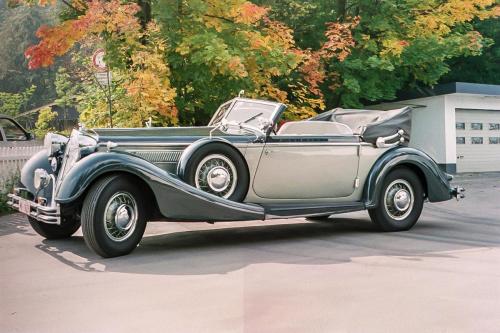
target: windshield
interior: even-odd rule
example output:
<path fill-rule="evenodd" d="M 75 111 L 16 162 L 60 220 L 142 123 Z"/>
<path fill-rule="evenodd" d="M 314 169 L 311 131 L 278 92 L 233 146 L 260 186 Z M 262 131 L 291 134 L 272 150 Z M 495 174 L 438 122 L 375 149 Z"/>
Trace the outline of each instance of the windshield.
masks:
<path fill-rule="evenodd" d="M 260 127 L 259 118 L 262 118 L 272 122 L 273 116 L 277 108 L 277 104 L 268 104 L 256 102 L 248 101 L 237 101 L 229 112 L 225 117 L 227 121 L 232 122 L 241 123 L 245 123 L 256 127 Z"/>

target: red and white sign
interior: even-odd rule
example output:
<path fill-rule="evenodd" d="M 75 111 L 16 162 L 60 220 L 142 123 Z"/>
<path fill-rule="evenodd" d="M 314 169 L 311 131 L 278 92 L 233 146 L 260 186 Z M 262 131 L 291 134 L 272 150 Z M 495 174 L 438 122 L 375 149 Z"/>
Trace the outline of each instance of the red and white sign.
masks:
<path fill-rule="evenodd" d="M 92 62 L 95 68 L 99 71 L 107 71 L 107 66 L 105 62 L 104 61 L 105 52 L 103 49 L 99 49 L 95 51 L 92 57 Z"/>

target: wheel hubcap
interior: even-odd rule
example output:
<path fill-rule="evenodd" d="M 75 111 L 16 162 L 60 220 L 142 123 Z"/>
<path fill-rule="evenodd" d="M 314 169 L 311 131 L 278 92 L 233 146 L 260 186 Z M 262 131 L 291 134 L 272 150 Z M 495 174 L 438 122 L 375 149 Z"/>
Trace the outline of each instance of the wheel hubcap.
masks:
<path fill-rule="evenodd" d="M 414 202 L 414 197 L 413 190 L 411 186 L 407 180 L 399 179 L 394 181 L 387 187 L 384 198 L 385 200 L 385 209 L 387 213 L 392 219 L 399 220 L 403 220 L 409 216 L 413 208 Z"/>
<path fill-rule="evenodd" d="M 235 164 L 227 157 L 220 154 L 212 154 L 204 158 L 199 164 L 196 170 L 195 177 L 195 184 L 197 188 L 209 193 L 211 193 L 224 198 L 229 198 L 235 191 L 237 180 L 237 174 Z"/>
<path fill-rule="evenodd" d="M 407 210 L 409 206 L 411 201 L 410 199 L 410 195 L 408 191 L 404 189 L 400 189 L 402 190 L 397 191 L 395 195 L 394 196 L 394 205 L 397 210 L 403 212 Z"/>
<path fill-rule="evenodd" d="M 105 209 L 104 218 L 104 223 L 106 234 L 113 240 L 119 242 L 128 239 L 133 233 L 137 224 L 138 212 L 137 204 L 133 196 L 126 192 L 118 192 L 109 199 Z"/>
<path fill-rule="evenodd" d="M 231 181 L 231 178 L 229 172 L 225 168 L 221 167 L 217 167 L 210 170 L 207 176 L 207 181 L 209 186 L 213 191 L 217 192 L 221 192 L 225 190 L 229 185 Z"/>

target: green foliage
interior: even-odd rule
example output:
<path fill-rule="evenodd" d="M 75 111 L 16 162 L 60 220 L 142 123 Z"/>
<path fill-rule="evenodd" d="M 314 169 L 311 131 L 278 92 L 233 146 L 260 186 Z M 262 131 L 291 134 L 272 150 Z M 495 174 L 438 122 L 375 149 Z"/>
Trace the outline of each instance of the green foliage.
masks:
<path fill-rule="evenodd" d="M 80 88 L 78 84 L 71 79 L 71 76 L 66 68 L 60 67 L 57 72 L 55 79 L 55 88 L 57 96 L 57 99 L 55 100 L 56 104 L 64 108 L 74 105 L 74 100 L 77 93 Z"/>
<path fill-rule="evenodd" d="M 26 87 L 25 76 L 36 82 L 43 76 L 47 82 L 38 86 L 51 90 L 46 96 L 57 94 L 57 104 L 64 108 L 77 103 L 83 120 L 90 126 L 109 126 L 106 92 L 96 84 L 89 61 L 92 52 L 98 47 L 106 48 L 106 61 L 113 72 L 112 98 L 115 124 L 119 126 L 140 126 L 151 116 L 156 125 L 204 125 L 220 103 L 245 90 L 248 96 L 272 99 L 291 104 L 288 118 L 299 119 L 328 107 L 359 107 L 366 103 L 394 99 L 399 91 L 453 80 L 499 83 L 499 22 L 500 8 L 495 0 L 251 0 L 169 0 L 125 2 L 117 0 L 83 2 L 74 0 L 52 7 L 58 10 L 60 23 L 38 30 L 39 42 L 33 37 L 33 30 L 42 23 L 54 19 L 45 10 L 34 6 L 54 3 L 43 0 L 11 0 L 16 3 L 32 5 L 33 19 L 29 21 L 28 8 L 21 6 L 6 14 L 0 8 L 0 40 L 6 40 L 5 47 L 0 49 L 0 92 L 4 83 L 14 79 L 8 74 L 14 70 L 21 73 L 22 83 L 11 83 L 17 87 Z M 34 44 L 26 52 L 32 67 L 50 66 L 60 56 L 71 52 L 76 61 L 62 58 L 66 68 L 57 71 L 41 70 L 25 74 L 26 61 L 21 54 L 28 44 Z M 7 112 L 13 113 L 33 101 L 19 101 L 19 96 L 1 95 Z M 33 93 L 38 97 L 41 87 Z"/>
<path fill-rule="evenodd" d="M 493 42 L 493 45 L 488 45 L 483 51 L 481 55 L 469 56 L 463 56 L 452 60 L 448 62 L 450 69 L 449 73 L 444 76 L 440 81 L 444 83 L 449 82 L 466 82 L 490 84 L 500 84 L 500 18 L 474 22 L 474 26 L 478 32 Z"/>
<path fill-rule="evenodd" d="M 55 129 L 51 124 L 56 117 L 57 117 L 57 113 L 53 111 L 50 107 L 44 107 L 46 108 L 42 108 L 39 112 L 39 115 L 37 121 L 35 125 L 35 129 L 34 131 L 37 138 L 44 138 L 47 133 L 49 132 L 53 132 L 56 130 Z"/>
<path fill-rule="evenodd" d="M 31 86 L 24 91 L 19 93 L 0 92 L 0 113 L 9 115 L 13 116 L 17 114 L 22 111 L 26 111 L 27 104 L 34 92 L 36 88 L 35 86 Z"/>
<path fill-rule="evenodd" d="M 34 85 L 36 88 L 31 97 L 26 103 L 26 110 L 49 103 L 55 97 L 55 92 L 53 82 L 55 72 L 53 68 L 30 71 L 27 66 L 27 61 L 24 56 L 24 52 L 29 45 L 38 42 L 34 32 L 42 25 L 54 22 L 54 9 L 49 8 L 23 7 L 9 8 L 0 2 L 0 92 L 17 93 L 27 90 Z"/>
<path fill-rule="evenodd" d="M 318 41 L 322 40 L 326 22 L 347 20 L 351 17 L 357 16 L 361 18 L 360 24 L 353 30 L 356 44 L 348 58 L 342 62 L 334 60 L 327 67 L 329 78 L 322 88 L 326 98 L 327 107 L 343 106 L 348 107 L 360 107 L 368 102 L 394 99 L 398 91 L 436 84 L 440 78 L 450 72 L 450 63 L 458 70 L 448 76 L 447 80 L 455 80 L 461 78 L 474 82 L 482 81 L 498 82 L 498 50 L 494 47 L 487 50 L 484 56 L 478 57 L 484 48 L 491 44 L 491 39 L 499 40 L 498 19 L 488 21 L 472 20 L 478 17 L 482 19 L 498 15 L 498 9 L 491 9 L 494 1 L 477 0 L 449 1 L 421 0 L 384 1 L 362 0 L 309 1 L 287 0 L 261 0 L 258 2 L 273 7 L 272 15 L 295 28 L 295 35 L 300 46 L 316 48 Z M 475 31 L 476 27 L 485 37 Z M 474 78 L 476 71 L 479 75 Z"/>
<path fill-rule="evenodd" d="M 8 197 L 7 195 L 12 192 L 13 188 L 17 185 L 20 178 L 19 172 L 16 169 L 16 172 L 10 173 L 7 175 L 3 175 L 5 174 L 0 175 L 0 214 L 8 213 L 12 211 L 10 207 L 7 205 Z"/>

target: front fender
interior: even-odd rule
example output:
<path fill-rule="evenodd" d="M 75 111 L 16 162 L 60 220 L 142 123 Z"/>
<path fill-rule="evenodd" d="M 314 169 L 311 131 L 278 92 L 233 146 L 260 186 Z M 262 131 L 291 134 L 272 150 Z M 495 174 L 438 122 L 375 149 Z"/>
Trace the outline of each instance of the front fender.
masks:
<path fill-rule="evenodd" d="M 390 171 L 399 166 L 407 166 L 418 169 L 424 177 L 426 184 L 424 184 L 427 189 L 427 196 L 430 202 L 446 201 L 452 198 L 452 190 L 447 175 L 443 172 L 432 158 L 423 152 L 417 149 L 408 147 L 396 147 L 383 154 L 376 162 L 371 169 L 366 181 L 364 191 L 364 201 L 367 208 L 372 208 L 376 207 L 383 183 L 385 177 Z"/>
<path fill-rule="evenodd" d="M 76 163 L 62 181 L 57 192 L 56 201 L 62 204 L 67 204 L 79 200 L 92 183 L 101 176 L 118 172 L 132 174 L 143 180 L 149 187 L 153 193 L 160 211 L 165 218 L 199 221 L 222 221 L 245 220 L 264 219 L 264 209 L 260 206 L 234 202 L 216 196 L 202 191 L 185 183 L 175 175 L 171 174 L 143 159 L 123 152 L 99 152 L 91 155 Z"/>

